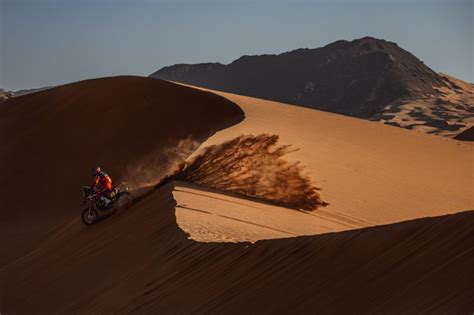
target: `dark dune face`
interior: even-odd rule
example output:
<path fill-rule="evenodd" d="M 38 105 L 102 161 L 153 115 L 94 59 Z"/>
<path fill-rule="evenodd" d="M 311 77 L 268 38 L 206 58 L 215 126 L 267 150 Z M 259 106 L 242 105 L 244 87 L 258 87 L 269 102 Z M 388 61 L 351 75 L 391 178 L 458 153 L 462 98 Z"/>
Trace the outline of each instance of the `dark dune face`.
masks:
<path fill-rule="evenodd" d="M 257 136 L 241 136 L 218 145 L 209 146 L 198 156 L 188 163 L 181 173 L 177 175 L 178 179 L 195 183 L 204 186 L 237 193 L 245 196 L 252 197 L 277 205 L 295 209 L 314 210 L 319 206 L 327 205 L 321 200 L 318 190 L 313 184 L 309 177 L 305 176 L 301 165 L 297 162 L 291 163 L 284 159 L 285 155 L 291 150 L 289 145 L 277 145 L 278 136 L 262 134 Z"/>
<path fill-rule="evenodd" d="M 176 223 L 172 184 L 156 190 L 129 210 L 89 228 L 84 227 L 78 218 L 72 220 L 52 234 L 38 249 L 22 259 L 0 270 L 0 307 L 6 314 L 57 313 L 95 314 L 100 313 L 207 313 L 230 314 L 254 313 L 383 314 L 431 313 L 442 314 L 466 314 L 472 311 L 473 303 L 472 268 L 474 261 L 472 246 L 474 239 L 474 211 L 468 211 L 452 215 L 419 219 L 388 225 L 320 235 L 261 241 L 254 243 L 200 243 L 189 239 Z"/>
<path fill-rule="evenodd" d="M 81 186 L 90 184 L 91 179 L 89 169 L 95 165 L 100 165 L 110 174 L 115 183 L 123 181 L 150 183 L 166 173 L 171 164 L 181 162 L 204 140 L 219 130 L 240 122 L 244 117 L 244 113 L 237 105 L 217 95 L 158 80 L 138 77 L 113 77 L 78 82 L 7 100 L 0 104 L 0 238 L 9 242 L 3 242 L 0 251 L 0 266 L 33 246 L 52 228 L 65 220 L 80 214 Z"/>
<path fill-rule="evenodd" d="M 357 117 L 367 118 L 379 112 L 388 104 L 397 99 L 404 97 L 418 97 L 437 93 L 433 87 L 445 86 L 443 79 L 417 58 L 394 43 L 369 37 L 351 41 L 338 41 L 318 49 L 300 49 L 278 55 L 244 56 L 228 65 L 213 63 L 192 65 L 180 64 L 163 68 L 153 73 L 151 77 L 169 80 L 239 94 L 284 102 Z"/>

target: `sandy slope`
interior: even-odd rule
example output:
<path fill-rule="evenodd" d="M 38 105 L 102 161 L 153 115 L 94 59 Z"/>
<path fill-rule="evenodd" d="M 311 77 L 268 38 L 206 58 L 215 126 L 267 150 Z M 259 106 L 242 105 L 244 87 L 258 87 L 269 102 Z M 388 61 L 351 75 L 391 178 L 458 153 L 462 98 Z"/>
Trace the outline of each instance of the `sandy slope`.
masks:
<path fill-rule="evenodd" d="M 91 185 L 90 168 L 100 164 L 112 177 L 116 183 L 124 180 L 135 186 L 139 186 L 155 182 L 173 166 L 189 155 L 199 144 L 217 130 L 225 128 L 242 120 L 243 114 L 239 107 L 225 99 L 215 95 L 157 80 L 139 77 L 123 76 L 82 81 L 11 99 L 0 103 L 0 223 L 0 266 L 12 258 L 31 249 L 50 229 L 76 216 L 81 210 L 81 185 Z"/>
<path fill-rule="evenodd" d="M 175 182 L 176 187 L 173 194 L 178 203 L 176 207 L 176 215 L 179 226 L 190 235 L 193 240 L 206 242 L 213 241 L 228 242 L 247 241 L 254 242 L 258 240 L 299 236 L 304 235 L 311 235 L 370 226 L 371 224 L 352 217 L 322 209 L 313 212 L 309 211 L 297 211 L 260 202 L 251 198 L 245 198 L 241 196 L 184 182 Z"/>
<path fill-rule="evenodd" d="M 400 101 L 396 101 L 386 106 L 384 112 L 373 117 L 374 120 L 379 120 L 384 123 L 390 124 L 425 133 L 434 134 L 447 137 L 452 138 L 473 126 L 474 124 L 474 84 L 468 83 L 459 79 L 440 73 L 439 75 L 444 79 L 448 86 L 434 89 L 438 92 L 438 95 L 432 95 L 421 98 L 405 99 Z"/>
<path fill-rule="evenodd" d="M 176 224 L 172 186 L 166 186 L 155 192 L 132 208 L 91 228 L 84 227 L 77 218 L 51 234 L 49 239 L 28 255 L 0 270 L 0 309 L 4 314 L 53 313 L 108 313 L 112 312 L 165 313 L 279 313 L 409 313 L 467 313 L 474 309 L 472 267 L 474 263 L 474 215 L 472 211 L 447 216 L 421 219 L 397 224 L 329 234 L 261 241 L 252 245 L 248 243 L 200 243 L 190 240 Z"/>
<path fill-rule="evenodd" d="M 474 209 L 474 147 L 460 142 L 430 135 L 415 133 L 408 130 L 344 116 L 263 100 L 221 92 L 216 92 L 239 105 L 245 111 L 246 119 L 241 123 L 219 132 L 204 143 L 202 147 L 223 142 L 243 134 L 256 134 L 267 133 L 279 135 L 281 144 L 290 144 L 300 150 L 290 154 L 288 158 L 302 163 L 321 191 L 322 198 L 331 204 L 316 213 L 328 219 L 337 216 L 352 218 L 364 226 L 392 223 L 421 217 L 442 215 L 460 211 Z M 186 199 L 188 207 L 207 208 L 196 200 L 196 205 Z M 336 230 L 343 230 L 353 228 L 350 226 L 332 227 Z M 208 203 L 207 209 L 220 207 Z M 328 231 L 320 228 L 320 232 Z M 245 219 L 244 213 L 240 219 Z M 178 196 L 178 203 L 182 202 Z"/>
<path fill-rule="evenodd" d="M 241 107 L 246 117 L 244 121 L 215 134 L 202 145 L 218 144 L 242 134 L 272 133 L 280 135 L 282 144 L 291 144 L 300 149 L 286 158 L 306 165 L 306 171 L 322 189 L 322 198 L 331 205 L 310 214 L 265 204 L 255 200 L 182 182 L 174 182 L 152 192 L 131 208 L 89 228 L 83 226 L 78 217 L 80 210 L 77 206 L 59 221 L 47 220 L 51 231 L 35 248 L 20 258 L 7 260 L 0 270 L 0 313 L 55 313 L 154 312 L 167 313 L 212 312 L 216 313 L 271 312 L 340 313 L 371 312 L 375 313 L 470 312 L 473 308 L 474 222 L 473 203 L 472 146 L 451 140 L 366 121 L 235 95 L 219 93 Z M 163 98 L 163 91 L 154 93 L 154 82 L 147 81 L 126 91 L 130 101 L 122 103 L 119 117 L 137 114 L 137 108 L 128 109 L 138 90 L 146 100 L 151 94 L 157 100 L 173 101 L 172 120 L 161 114 L 160 107 L 144 102 L 139 106 L 141 117 L 149 122 L 161 117 L 160 123 L 167 124 L 167 134 L 158 136 L 159 127 L 135 135 L 137 149 L 148 151 L 150 142 L 166 139 L 180 149 L 183 138 L 174 136 L 183 129 L 171 128 L 178 118 L 183 119 L 184 133 L 200 142 L 213 133 L 205 128 L 219 129 L 223 120 L 229 125 L 238 121 L 239 115 L 232 103 L 211 95 L 161 82 L 158 87 L 169 89 L 170 98 Z M 15 231 L 40 222 L 34 211 L 41 211 L 47 219 L 60 208 L 35 208 L 25 204 L 20 215 L 10 217 L 4 212 L 8 228 Z M 38 105 L 31 95 L 15 109 L 4 109 L 0 127 L 11 132 L 22 114 L 29 117 L 28 110 Z M 38 124 L 31 120 L 32 127 L 20 137 L 10 135 L 18 142 L 35 140 L 45 144 L 51 135 L 47 123 L 48 113 Z M 56 100 L 53 112 L 62 108 L 64 117 L 78 113 L 77 104 L 69 108 Z M 154 153 L 165 156 L 164 165 L 175 161 L 166 155 L 170 146 L 156 146 Z M 115 157 L 124 152 L 123 141 L 106 146 Z M 82 178 L 78 171 L 69 178 L 66 186 L 80 186 Z M 19 146 L 10 144 L 4 152 L 12 159 L 20 154 Z M 52 200 L 40 194 L 32 196 L 38 205 L 46 205 Z M 71 144 L 59 136 L 54 146 L 68 150 Z M 38 157 L 48 156 L 50 147 L 37 146 Z M 11 187 L 13 197 L 3 194 L 0 200 L 10 202 L 19 192 Z M 209 121 L 204 124 L 195 118 L 207 110 Z M 114 171 L 120 173 L 120 160 L 111 159 Z M 65 156 L 79 166 L 84 157 Z M 63 95 L 67 98 L 82 93 L 81 89 Z M 189 149 L 171 157 L 182 157 L 193 150 Z M 10 254 L 15 248 L 2 248 L 2 253 Z M 88 88 L 103 98 L 93 85 Z M 62 187 L 67 197 L 74 192 Z M 105 84 L 116 88 L 117 81 Z M 65 134 L 72 133 L 76 123 Z M 183 108 L 183 103 L 195 105 Z M 41 93 L 55 93 L 53 89 Z"/>

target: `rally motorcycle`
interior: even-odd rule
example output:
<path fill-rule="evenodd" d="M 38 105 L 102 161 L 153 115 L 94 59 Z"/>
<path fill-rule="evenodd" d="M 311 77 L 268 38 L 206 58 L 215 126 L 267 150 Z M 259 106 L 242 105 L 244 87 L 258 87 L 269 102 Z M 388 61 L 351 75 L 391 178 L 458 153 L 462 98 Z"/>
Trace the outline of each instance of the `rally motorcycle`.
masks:
<path fill-rule="evenodd" d="M 83 194 L 84 200 L 82 204 L 87 204 L 87 208 L 82 211 L 82 221 L 87 225 L 91 225 L 99 220 L 104 218 L 123 208 L 129 207 L 133 203 L 133 198 L 129 191 L 128 187 L 123 183 L 116 185 L 108 195 L 101 197 L 94 188 L 87 186 L 83 186 Z"/>

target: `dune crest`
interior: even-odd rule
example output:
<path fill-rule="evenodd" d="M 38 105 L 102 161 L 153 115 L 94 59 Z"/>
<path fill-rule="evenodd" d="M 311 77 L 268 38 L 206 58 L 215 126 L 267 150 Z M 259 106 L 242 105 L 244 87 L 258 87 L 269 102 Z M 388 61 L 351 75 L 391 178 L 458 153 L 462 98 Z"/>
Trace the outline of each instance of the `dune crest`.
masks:
<path fill-rule="evenodd" d="M 218 131 L 244 120 L 244 113 L 235 103 L 213 94 L 159 80 L 132 76 L 119 76 L 81 81 L 10 99 L 2 102 L 0 108 L 0 221 L 0 238 L 9 241 L 0 248 L 0 266 L 28 252 L 53 228 L 78 216 L 81 211 L 81 186 L 91 183 L 90 168 L 98 164 L 110 174 L 115 183 L 125 181 L 138 186 L 154 182 L 156 178 L 166 175 L 169 167 L 182 162 L 195 150 L 196 146 Z"/>

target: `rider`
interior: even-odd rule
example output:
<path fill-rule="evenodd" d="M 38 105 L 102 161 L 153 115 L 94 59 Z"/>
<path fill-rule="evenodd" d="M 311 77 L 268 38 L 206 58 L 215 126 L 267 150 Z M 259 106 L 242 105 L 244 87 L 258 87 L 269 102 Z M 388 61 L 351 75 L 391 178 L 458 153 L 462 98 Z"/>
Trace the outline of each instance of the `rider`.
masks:
<path fill-rule="evenodd" d="M 109 198 L 109 194 L 112 190 L 112 181 L 108 174 L 102 171 L 100 167 L 96 167 L 91 170 L 92 172 L 92 176 L 94 177 L 94 181 L 92 186 L 91 186 L 95 191 L 101 201 L 102 202 L 103 202 L 105 207 L 107 207 L 111 201 Z"/>

